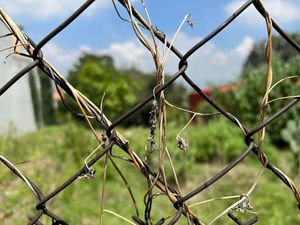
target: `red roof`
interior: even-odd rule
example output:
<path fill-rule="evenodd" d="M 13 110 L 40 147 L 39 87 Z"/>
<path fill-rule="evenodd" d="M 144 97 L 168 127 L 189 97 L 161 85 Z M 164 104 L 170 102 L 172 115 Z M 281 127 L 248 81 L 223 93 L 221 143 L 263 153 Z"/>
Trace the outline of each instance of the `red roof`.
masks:
<path fill-rule="evenodd" d="M 237 85 L 234 83 L 226 83 L 228 84 L 223 84 L 215 88 L 211 87 L 207 87 L 202 89 L 203 92 L 209 97 L 216 88 L 219 93 L 225 93 L 229 91 L 231 91 L 235 89 Z M 196 92 L 193 92 L 189 94 L 189 106 L 190 110 L 195 111 L 200 103 L 204 101 L 204 98 Z"/>

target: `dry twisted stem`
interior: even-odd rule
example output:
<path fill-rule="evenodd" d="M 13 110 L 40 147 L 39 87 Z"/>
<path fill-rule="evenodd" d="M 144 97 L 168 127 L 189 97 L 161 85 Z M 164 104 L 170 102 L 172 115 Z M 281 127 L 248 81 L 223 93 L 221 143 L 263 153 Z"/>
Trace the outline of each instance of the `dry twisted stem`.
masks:
<path fill-rule="evenodd" d="M 260 3 L 265 12 L 265 17 L 267 28 L 268 36 L 268 40 L 266 48 L 266 57 L 268 66 L 267 73 L 266 89 L 265 94 L 263 97 L 260 108 L 260 112 L 261 122 L 263 123 L 265 119 L 267 107 L 268 106 L 269 96 L 270 90 L 272 86 L 273 75 L 272 66 L 272 20 L 268 13 L 264 8 L 262 4 L 263 3 Z M 265 167 L 268 161 L 266 157 L 262 154 L 262 146 L 265 136 L 265 127 L 260 130 L 259 135 L 259 143 L 258 148 L 259 146 L 259 153 L 258 157 Z"/>
<path fill-rule="evenodd" d="M 151 215 L 152 195 L 152 190 L 161 174 L 166 186 L 165 189 L 169 198 L 173 198 L 169 194 L 167 186 L 168 186 L 166 177 L 165 173 L 164 162 L 165 153 L 168 159 L 177 184 L 178 190 L 180 190 L 180 186 L 178 182 L 177 176 L 173 167 L 172 160 L 168 151 L 166 142 L 167 138 L 167 129 L 166 127 L 167 123 L 167 119 L 165 99 L 164 90 L 159 93 L 159 105 L 156 100 L 156 96 L 154 96 L 153 107 L 150 113 L 150 127 L 149 136 L 150 146 L 152 150 L 156 148 L 154 139 L 156 130 L 157 124 L 156 118 L 158 117 L 159 123 L 159 142 L 158 146 L 159 154 L 159 166 L 157 175 L 155 180 L 152 182 L 148 180 L 149 184 L 149 188 L 145 195 L 146 213 L 146 222 L 151 222 L 150 213 Z M 140 0 L 143 6 L 147 15 L 148 21 L 145 25 L 146 28 L 150 33 L 153 44 L 153 47 L 149 44 L 150 42 L 144 34 L 142 33 L 134 19 L 131 6 L 130 1 L 123 1 L 126 8 L 130 16 L 133 29 L 138 38 L 142 43 L 150 52 L 154 61 L 156 69 L 156 83 L 157 87 L 165 84 L 164 68 L 170 48 L 169 48 L 166 53 L 164 51 L 163 56 L 161 60 L 156 39 L 152 26 L 151 19 L 146 6 L 143 0 Z M 176 33 L 172 43 L 175 39 L 178 33 L 184 22 L 184 20 L 181 24 L 179 29 Z M 157 116 L 157 107 L 159 108 Z"/>

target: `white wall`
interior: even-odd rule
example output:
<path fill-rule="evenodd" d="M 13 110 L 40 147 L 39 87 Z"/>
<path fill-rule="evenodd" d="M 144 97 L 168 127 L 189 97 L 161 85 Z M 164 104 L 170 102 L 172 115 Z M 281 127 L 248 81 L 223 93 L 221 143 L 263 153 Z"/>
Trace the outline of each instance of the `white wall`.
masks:
<path fill-rule="evenodd" d="M 30 90 L 28 78 L 28 74 L 25 74 L 19 81 L 0 97 L 0 133 L 5 132 L 12 123 L 16 128 L 18 133 L 22 133 L 32 131 L 36 129 L 34 114 Z M 13 51 L 8 49 L 8 51 L 0 52 L 0 88 L 11 78 L 16 74 L 23 68 L 32 61 L 19 56 L 11 56 L 4 62 L 7 55 Z M 0 40 L 0 50 L 13 45 L 13 39 L 11 35 L 10 37 L 2 38 Z M 2 23 L 0 23 L 0 36 L 8 33 Z"/>

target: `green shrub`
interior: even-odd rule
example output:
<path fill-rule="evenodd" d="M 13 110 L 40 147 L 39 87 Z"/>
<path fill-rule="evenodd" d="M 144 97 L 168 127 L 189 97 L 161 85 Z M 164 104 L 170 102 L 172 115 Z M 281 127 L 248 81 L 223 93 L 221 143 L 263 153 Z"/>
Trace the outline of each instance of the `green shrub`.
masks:
<path fill-rule="evenodd" d="M 186 135 L 187 139 L 190 143 L 190 148 L 194 157 L 195 161 L 199 163 L 204 162 L 221 161 L 219 162 L 228 162 L 233 160 L 244 151 L 247 147 L 244 142 L 244 137 L 241 131 L 235 126 L 230 122 L 223 118 L 218 118 L 218 119 L 209 121 L 206 125 L 202 123 L 192 127 L 188 130 Z M 276 151 L 272 145 L 268 143 L 267 139 L 263 147 L 263 151 L 268 155 L 268 159 L 277 162 L 276 155 Z"/>
<path fill-rule="evenodd" d="M 297 174 L 300 168 L 300 122 L 298 121 L 291 120 L 287 122 L 287 127 L 281 131 L 281 135 L 284 140 L 289 143 L 290 149 L 294 157 L 294 172 Z"/>
<path fill-rule="evenodd" d="M 267 76 L 267 65 L 263 65 L 254 69 L 245 68 L 236 83 L 237 87 L 235 90 L 225 93 L 215 91 L 212 97 L 216 102 L 220 104 L 229 112 L 234 115 L 237 115 L 239 120 L 246 126 L 250 128 L 253 128 L 261 124 L 260 113 L 260 107 L 262 99 L 265 93 L 265 88 Z M 273 122 L 267 126 L 267 132 L 272 143 L 278 146 L 285 146 L 286 144 L 282 139 L 280 131 L 286 127 L 286 122 L 289 120 L 299 120 L 300 105 L 296 105 L 290 109 Z M 300 71 L 299 57 L 291 59 L 286 62 L 281 61 L 278 57 L 274 57 L 272 65 L 273 73 L 273 84 L 285 78 L 292 76 L 298 76 Z M 273 100 L 282 97 L 298 95 L 299 91 L 299 87 L 296 84 L 298 80 L 294 78 L 292 79 L 288 79 L 274 87 L 270 93 L 269 100 Z M 267 118 L 273 115 L 288 103 L 288 99 L 279 101 L 272 102 L 267 109 Z"/>

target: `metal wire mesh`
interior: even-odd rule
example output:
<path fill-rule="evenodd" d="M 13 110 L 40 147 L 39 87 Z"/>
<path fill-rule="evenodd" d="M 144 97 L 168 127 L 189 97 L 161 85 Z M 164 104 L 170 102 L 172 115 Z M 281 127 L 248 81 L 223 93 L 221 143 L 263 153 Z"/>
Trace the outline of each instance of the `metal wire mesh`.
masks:
<path fill-rule="evenodd" d="M 64 183 L 49 193 L 42 193 L 37 184 L 29 179 L 8 160 L 4 156 L 0 156 L 1 162 L 26 184 L 36 196 L 39 202 L 36 206 L 36 215 L 30 218 L 29 224 L 43 224 L 38 220 L 43 216 L 50 217 L 55 225 L 62 224 L 67 224 L 63 219 L 56 215 L 47 207 L 47 203 L 79 178 L 84 177 L 92 177 L 95 171 L 91 168 L 96 162 L 105 157 L 111 157 L 113 146 L 118 146 L 120 150 L 126 153 L 129 158 L 128 163 L 133 165 L 145 178 L 149 185 L 148 193 L 146 199 L 145 216 L 144 220 L 137 215 L 132 217 L 136 224 L 162 224 L 167 223 L 171 225 L 176 224 L 180 217 L 184 216 L 188 218 L 189 223 L 203 225 L 199 217 L 191 211 L 186 202 L 212 185 L 239 164 L 251 153 L 257 155 L 263 166 L 271 171 L 279 179 L 290 188 L 300 208 L 300 193 L 290 178 L 269 162 L 266 156 L 260 149 L 260 144 L 255 144 L 253 136 L 259 132 L 263 132 L 265 127 L 272 123 L 278 118 L 298 103 L 299 97 L 291 98 L 289 102 L 277 112 L 252 129 L 248 129 L 240 123 L 237 116 L 232 115 L 224 110 L 222 106 L 208 96 L 189 76 L 186 72 L 188 67 L 188 61 L 191 56 L 217 35 L 249 7 L 253 5 L 256 9 L 266 20 L 269 33 L 273 28 L 293 47 L 300 53 L 300 46 L 289 37 L 269 16 L 262 3 L 258 0 L 249 0 L 245 3 L 231 16 L 212 32 L 183 54 L 173 44 L 167 40 L 163 32 L 154 27 L 132 6 L 128 0 L 117 0 L 128 12 L 130 17 L 129 21 L 133 26 L 139 38 L 146 48 L 151 49 L 145 40 L 140 29 L 148 30 L 152 36 L 153 40 L 158 40 L 165 44 L 180 60 L 177 71 L 168 81 L 159 82 L 152 93 L 141 102 L 112 122 L 108 118 L 96 105 L 68 83 L 62 75 L 43 58 L 42 48 L 46 44 L 73 21 L 87 8 L 95 1 L 88 0 L 70 17 L 36 44 L 24 33 L 19 29 L 13 21 L 4 11 L 0 9 L 0 19 L 11 32 L 4 36 L 12 35 L 16 37 L 17 43 L 22 45 L 27 53 L 17 52 L 15 47 L 15 53 L 34 60 L 10 80 L 0 89 L 0 96 L 28 72 L 37 67 L 41 69 L 49 78 L 53 80 L 57 89 L 61 88 L 77 103 L 82 113 L 97 139 L 101 145 L 101 150 L 97 149 L 96 153 L 87 159 L 82 167 Z M 180 192 L 168 184 L 161 170 L 157 172 L 138 156 L 130 146 L 127 141 L 116 129 L 120 125 L 128 118 L 132 117 L 148 103 L 155 99 L 163 111 L 162 100 L 164 91 L 179 77 L 183 77 L 184 81 L 222 115 L 243 132 L 245 141 L 245 150 L 234 160 L 214 176 L 186 195 L 182 196 Z M 155 223 L 151 222 L 151 203 L 153 198 L 151 191 L 154 186 L 166 195 L 171 205 L 173 205 L 176 212 L 169 220 L 163 218 Z M 256 223 L 257 216 L 246 222 L 242 222 L 232 214 L 231 210 L 240 206 L 247 207 L 248 197 L 250 190 L 247 194 L 240 196 L 240 200 L 223 212 L 238 224 L 250 225 Z M 90 121 L 90 117 L 94 119 L 100 126 L 106 130 L 106 137 L 99 137 Z M 159 73 L 159 63 L 155 61 Z M 155 50 L 152 55 L 156 61 Z M 118 4 L 113 2 L 116 9 Z"/>

